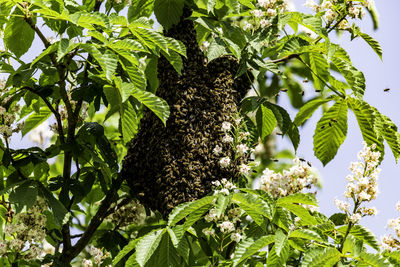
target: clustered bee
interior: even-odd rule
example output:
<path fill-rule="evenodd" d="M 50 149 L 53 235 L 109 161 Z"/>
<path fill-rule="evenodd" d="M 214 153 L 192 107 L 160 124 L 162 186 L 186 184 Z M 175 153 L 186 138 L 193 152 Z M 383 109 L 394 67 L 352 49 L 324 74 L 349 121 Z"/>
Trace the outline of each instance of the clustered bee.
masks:
<path fill-rule="evenodd" d="M 182 75 L 179 75 L 165 58 L 161 57 L 158 63 L 158 69 L 159 87 L 156 94 L 168 102 L 171 112 L 165 128 L 153 113 L 147 110 L 142 118 L 140 129 L 137 135 L 130 143 L 127 155 L 123 163 L 122 174 L 126 179 L 134 197 L 138 198 L 141 203 L 153 210 L 158 210 L 166 217 L 171 210 L 178 204 L 203 197 L 212 190 L 212 182 L 224 178 L 239 179 L 239 163 L 234 161 L 228 168 L 222 168 L 218 163 L 219 157 L 213 154 L 213 148 L 217 145 L 222 146 L 225 155 L 233 159 L 234 151 L 230 144 L 226 144 L 222 142 L 224 134 L 221 129 L 222 122 L 226 121 L 233 122 L 232 114 L 236 114 L 241 100 L 250 88 L 250 82 L 246 75 L 234 79 L 239 66 L 235 58 L 227 56 L 221 57 L 212 61 L 207 64 L 204 55 L 198 46 L 193 21 L 182 19 L 179 24 L 167 31 L 164 35 L 180 40 L 185 44 L 187 51 L 187 59 L 183 58 Z M 186 9 L 183 17 L 188 16 Z"/>

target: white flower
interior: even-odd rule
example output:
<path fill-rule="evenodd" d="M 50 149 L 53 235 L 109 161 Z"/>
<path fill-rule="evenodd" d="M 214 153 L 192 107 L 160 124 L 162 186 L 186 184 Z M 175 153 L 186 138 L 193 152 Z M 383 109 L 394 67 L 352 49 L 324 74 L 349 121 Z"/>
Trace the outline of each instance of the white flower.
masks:
<path fill-rule="evenodd" d="M 347 202 L 341 201 L 335 198 L 334 200 L 335 206 L 339 209 L 343 211 L 348 212 L 349 208 L 350 208 L 350 204 Z"/>
<path fill-rule="evenodd" d="M 219 146 L 219 145 L 215 145 L 217 146 L 213 149 L 213 154 L 217 156 L 222 152 L 222 147 Z"/>
<path fill-rule="evenodd" d="M 238 145 L 237 146 L 237 153 L 240 155 L 244 155 L 246 152 L 247 154 L 248 148 L 246 144 L 240 144 Z"/>
<path fill-rule="evenodd" d="M 218 217 L 215 211 L 215 209 L 211 209 L 205 216 L 205 220 L 208 222 L 215 221 L 219 218 Z"/>
<path fill-rule="evenodd" d="M 235 232 L 235 234 L 234 232 L 231 236 L 231 240 L 237 242 L 237 243 L 241 241 L 243 237 L 241 234 Z"/>
<path fill-rule="evenodd" d="M 29 133 L 29 139 L 33 142 L 38 144 L 42 146 L 44 146 L 54 134 L 50 129 L 48 121 L 47 120 L 45 121 L 35 128 Z"/>
<path fill-rule="evenodd" d="M 226 132 L 231 130 L 231 123 L 226 121 L 225 120 L 222 124 L 222 129 L 225 133 Z"/>
<path fill-rule="evenodd" d="M 399 211 L 400 211 L 400 201 L 396 203 L 396 210 Z"/>
<path fill-rule="evenodd" d="M 239 172 L 244 175 L 246 175 L 246 176 L 250 174 L 251 170 L 251 168 L 245 164 L 241 164 L 239 167 Z"/>
<path fill-rule="evenodd" d="M 82 262 L 82 267 L 92 267 L 93 265 L 92 261 L 87 259 L 84 259 Z"/>
<path fill-rule="evenodd" d="M 265 152 L 265 149 L 263 144 L 259 143 L 255 148 L 255 154 L 261 154 Z"/>
<path fill-rule="evenodd" d="M 276 16 L 277 15 L 277 11 L 274 9 L 268 9 L 266 12 L 267 16 L 272 17 Z"/>
<path fill-rule="evenodd" d="M 272 25 L 271 24 L 267 19 L 266 21 L 266 19 L 262 19 L 260 22 L 261 27 L 264 28 Z"/>
<path fill-rule="evenodd" d="M 213 181 L 212 184 L 217 187 L 221 185 L 220 181 L 216 180 L 218 181 Z"/>
<path fill-rule="evenodd" d="M 358 198 L 360 201 L 369 200 L 371 199 L 371 196 L 367 193 L 364 191 L 363 191 L 358 194 Z"/>
<path fill-rule="evenodd" d="M 312 9 L 316 12 L 318 12 L 320 8 L 320 6 L 313 1 L 315 0 L 307 0 L 305 4 L 303 5 L 305 6 Z"/>
<path fill-rule="evenodd" d="M 333 10 L 332 9 L 328 9 L 325 13 L 324 17 L 328 22 L 329 23 L 333 21 L 337 18 L 338 14 Z"/>
<path fill-rule="evenodd" d="M 225 143 L 232 143 L 234 140 L 232 136 L 231 138 L 231 136 L 227 134 L 223 137 L 222 142 Z"/>
<path fill-rule="evenodd" d="M 219 163 L 221 167 L 225 168 L 229 166 L 230 162 L 231 161 L 229 157 L 224 157 L 220 159 Z"/>
<path fill-rule="evenodd" d="M 260 6 L 265 8 L 270 4 L 270 0 L 258 0 L 259 7 Z"/>
<path fill-rule="evenodd" d="M 321 8 L 324 9 L 329 9 L 333 7 L 333 5 L 331 1 L 325 1 L 321 4 Z"/>
<path fill-rule="evenodd" d="M 235 230 L 234 224 L 232 222 L 228 221 L 225 221 L 223 222 L 219 225 L 221 232 L 226 233 L 227 233 L 231 232 Z"/>
<path fill-rule="evenodd" d="M 247 31 L 247 30 L 252 28 L 252 24 L 251 24 L 247 22 L 246 21 L 243 27 L 243 30 L 246 31 Z"/>
<path fill-rule="evenodd" d="M 204 41 L 203 44 L 202 44 L 205 49 L 207 49 L 210 45 L 211 44 L 207 41 Z"/>
<path fill-rule="evenodd" d="M 202 231 L 204 235 L 209 236 L 214 236 L 215 234 L 215 230 L 213 229 L 204 228 Z"/>
<path fill-rule="evenodd" d="M 225 195 L 229 195 L 229 190 L 225 188 L 224 188 L 220 190 L 221 193 Z"/>
<path fill-rule="evenodd" d="M 6 241 L 1 241 L 0 244 L 0 257 L 4 255 L 6 252 L 7 254 L 7 245 Z"/>
<path fill-rule="evenodd" d="M 251 13 L 256 17 L 262 17 L 264 14 L 262 10 L 258 9 L 251 11 Z"/>
<path fill-rule="evenodd" d="M 356 213 L 350 216 L 350 220 L 352 223 L 356 223 L 361 219 L 361 215 L 358 213 Z"/>

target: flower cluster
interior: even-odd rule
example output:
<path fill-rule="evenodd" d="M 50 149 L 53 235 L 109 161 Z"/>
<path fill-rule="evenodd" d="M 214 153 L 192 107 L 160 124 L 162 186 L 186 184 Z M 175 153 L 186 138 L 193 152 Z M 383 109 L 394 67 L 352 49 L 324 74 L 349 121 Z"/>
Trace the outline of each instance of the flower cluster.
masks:
<path fill-rule="evenodd" d="M 268 27 L 272 25 L 272 20 L 277 14 L 282 13 L 288 10 L 288 2 L 284 0 L 258 0 L 258 9 L 253 10 L 251 11 L 252 19 L 244 22 L 243 28 L 245 31 L 255 29 Z"/>
<path fill-rule="evenodd" d="M 221 156 L 219 159 L 219 164 L 222 168 L 226 168 L 230 167 L 233 163 L 238 164 L 238 169 L 241 175 L 248 176 L 251 172 L 250 166 L 245 163 L 246 159 L 254 150 L 247 146 L 246 141 L 250 135 L 250 133 L 246 131 L 243 131 L 244 126 L 241 117 L 236 117 L 233 124 L 227 121 L 224 121 L 221 126 L 221 132 L 224 133 L 221 146 L 217 144 L 213 149 L 213 154 L 217 156 Z M 223 145 L 229 145 L 234 148 L 235 154 L 233 158 L 231 158 L 228 156 L 223 156 Z"/>
<path fill-rule="evenodd" d="M 387 223 L 387 228 L 390 228 L 394 230 L 396 234 L 397 238 L 393 237 L 393 235 L 386 235 L 381 238 L 381 248 L 384 250 L 392 251 L 393 250 L 400 250 L 400 241 L 397 239 L 400 239 L 400 217 L 396 219 L 390 219 Z M 396 210 L 400 212 L 400 202 L 397 202 L 396 206 Z"/>
<path fill-rule="evenodd" d="M 24 122 L 18 123 L 16 123 L 17 118 L 16 115 L 19 110 L 20 110 L 20 106 L 17 104 L 13 104 L 8 110 L 0 104 L 0 135 L 2 135 L 6 138 L 10 138 L 12 134 L 18 132 L 22 130 L 24 126 Z"/>
<path fill-rule="evenodd" d="M 41 259 L 44 255 L 44 248 L 40 245 L 44 240 L 46 236 L 46 232 L 45 228 L 46 224 L 46 216 L 42 214 L 48 207 L 43 199 L 38 199 L 35 205 L 31 207 L 28 211 L 16 214 L 12 220 L 12 223 L 8 224 L 4 227 L 4 234 L 6 238 L 2 241 L 0 241 L 0 258 L 10 252 L 15 252 L 21 254 L 25 260 Z"/>
<path fill-rule="evenodd" d="M 138 225 L 143 223 L 145 219 L 145 210 L 144 206 L 140 204 L 137 200 L 133 200 L 128 203 L 129 204 L 117 206 L 115 211 L 104 220 L 106 221 L 123 228 L 133 224 Z"/>
<path fill-rule="evenodd" d="M 290 168 L 289 170 L 285 170 L 281 173 L 277 173 L 270 169 L 266 168 L 261 176 L 260 185 L 260 189 L 264 190 L 268 192 L 275 198 L 282 197 L 293 194 L 298 192 L 302 192 L 306 188 L 311 188 L 312 185 L 316 185 L 318 183 L 318 179 L 313 173 L 311 167 L 306 164 L 298 158 L 295 158 L 294 161 L 295 165 Z"/>
<path fill-rule="evenodd" d="M 236 189 L 236 187 L 233 183 L 229 181 L 225 178 L 224 178 L 220 180 L 222 181 L 215 181 L 211 183 L 215 186 L 214 193 L 215 194 L 222 193 L 226 195 L 229 195 L 230 192 Z"/>
<path fill-rule="evenodd" d="M 377 182 L 379 174 L 381 170 L 377 167 L 379 164 L 379 160 L 381 156 L 380 152 L 373 150 L 377 149 L 375 144 L 369 147 L 364 141 L 363 144 L 363 150 L 358 153 L 359 162 L 352 162 L 350 165 L 351 174 L 346 177 L 347 182 L 346 189 L 344 193 L 345 197 L 354 201 L 354 208 L 352 213 L 349 212 L 350 207 L 350 203 L 336 199 L 335 200 L 335 205 L 341 210 L 348 214 L 351 222 L 356 223 L 364 216 L 372 216 L 377 214 L 377 210 L 373 207 L 369 208 L 365 207 L 360 207 L 363 202 L 368 202 L 376 198 L 378 193 L 378 184 Z"/>
<path fill-rule="evenodd" d="M 354 1 L 347 1 L 343 4 L 347 13 L 342 13 L 339 11 L 344 9 L 339 6 L 341 3 L 337 0 L 324 0 L 321 4 L 317 4 L 314 0 L 307 0 L 304 5 L 312 9 L 316 12 L 324 12 L 324 18 L 327 23 L 331 26 L 336 20 L 337 24 L 336 27 L 343 30 L 349 28 L 348 22 L 346 19 L 347 14 L 350 18 L 357 19 L 362 19 L 365 15 L 365 8 L 372 9 L 375 4 L 374 0 Z"/>

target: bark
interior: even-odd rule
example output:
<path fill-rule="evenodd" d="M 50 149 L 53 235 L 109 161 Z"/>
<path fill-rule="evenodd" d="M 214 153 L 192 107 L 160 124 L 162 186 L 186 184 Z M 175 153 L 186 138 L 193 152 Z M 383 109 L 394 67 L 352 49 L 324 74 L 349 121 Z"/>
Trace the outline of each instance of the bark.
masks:
<path fill-rule="evenodd" d="M 240 158 L 227 168 L 221 168 L 218 163 L 220 157 L 213 154 L 212 150 L 217 145 L 222 146 L 225 151 L 224 155 L 232 157 L 234 153 L 230 144 L 222 144 L 224 134 L 220 128 L 223 121 L 233 122 L 232 116 L 238 112 L 239 105 L 241 100 L 249 89 L 250 83 L 246 75 L 235 79 L 239 63 L 232 57 L 225 56 L 214 60 L 207 64 L 205 57 L 197 43 L 193 22 L 185 18 L 190 17 L 190 12 L 185 9 L 180 23 L 168 31 L 165 35 L 182 41 L 187 49 L 187 57 L 183 63 L 182 75 L 178 74 L 164 57 L 160 57 L 158 66 L 159 87 L 156 94 L 166 100 L 170 106 L 171 112 L 165 128 L 160 121 L 151 111 L 146 111 L 141 121 L 140 129 L 137 135 L 132 141 L 123 163 L 122 174 L 127 181 L 131 189 L 132 195 L 138 198 L 142 204 L 154 210 L 158 210 L 165 216 L 178 204 L 205 196 L 211 191 L 211 182 L 222 178 L 235 179 L 239 178 L 238 165 L 246 162 L 247 158 Z"/>

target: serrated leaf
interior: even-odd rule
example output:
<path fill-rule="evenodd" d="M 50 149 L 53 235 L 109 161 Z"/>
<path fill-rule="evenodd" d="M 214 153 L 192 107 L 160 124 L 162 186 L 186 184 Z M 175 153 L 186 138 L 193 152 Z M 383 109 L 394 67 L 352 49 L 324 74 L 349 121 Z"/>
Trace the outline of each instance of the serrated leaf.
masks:
<path fill-rule="evenodd" d="M 131 24 L 128 26 L 133 35 L 137 37 L 141 42 L 151 50 L 156 53 L 156 47 L 158 47 L 166 53 L 168 53 L 168 44 L 167 42 L 161 34 L 151 29 L 149 29 L 141 27 L 137 27 L 133 24 Z"/>
<path fill-rule="evenodd" d="M 176 52 L 185 57 L 186 57 L 186 47 L 182 41 L 174 39 L 169 37 L 165 37 L 165 41 L 166 40 L 168 45 L 168 49 Z"/>
<path fill-rule="evenodd" d="M 36 202 L 38 191 L 37 184 L 34 182 L 28 180 L 23 183 L 15 187 L 9 194 L 8 200 L 16 206 L 16 211 L 17 213 L 21 212 L 23 208 L 26 208 L 26 210 L 30 209 Z"/>
<path fill-rule="evenodd" d="M 169 226 L 173 226 L 177 223 L 196 210 L 202 207 L 210 205 L 213 201 L 215 197 L 213 196 L 207 196 L 205 197 L 192 202 L 187 202 L 179 205 L 173 209 L 169 215 L 168 220 L 168 224 Z"/>
<path fill-rule="evenodd" d="M 142 238 L 137 238 L 132 240 L 118 252 L 117 256 L 113 259 L 113 265 L 115 265 L 119 262 L 135 248 L 137 244 L 141 239 Z"/>
<path fill-rule="evenodd" d="M 314 136 L 314 153 L 317 158 L 325 165 L 334 158 L 340 146 L 346 138 L 347 132 L 347 102 L 343 100 L 339 100 L 339 101 L 329 108 L 329 110 L 324 113 L 322 117 L 317 124 Z"/>
<path fill-rule="evenodd" d="M 303 193 L 294 193 L 296 194 L 288 195 L 289 196 L 279 198 L 276 204 L 278 205 L 276 206 L 280 206 L 283 204 L 288 203 L 292 204 L 293 203 L 297 203 L 309 205 L 318 206 L 318 203 L 316 198 L 315 195 L 314 195 L 310 193 L 305 194 Z"/>
<path fill-rule="evenodd" d="M 334 99 L 324 99 L 318 98 L 309 101 L 301 107 L 294 120 L 293 123 L 298 126 L 302 125 L 306 120 L 308 120 L 319 106 L 332 100 Z"/>
<path fill-rule="evenodd" d="M 396 161 L 396 163 L 400 156 L 400 134 L 398 131 L 397 127 L 388 117 L 383 115 L 376 109 L 371 107 L 374 111 L 375 120 L 374 121 L 374 125 L 376 130 L 379 135 L 383 136 L 386 141 L 391 149 L 393 154 Z"/>
<path fill-rule="evenodd" d="M 159 245 L 162 237 L 165 230 L 163 229 L 158 229 L 160 230 L 155 230 L 146 235 L 137 243 L 136 248 L 136 259 L 138 263 L 141 267 L 145 266 L 145 265 L 150 258 L 153 254 Z"/>
<path fill-rule="evenodd" d="M 306 229 L 298 229 L 291 232 L 290 231 L 289 238 L 300 238 L 308 240 L 313 240 L 321 242 L 325 242 L 325 240 L 321 238 L 321 236 L 316 232 L 312 230 Z"/>
<path fill-rule="evenodd" d="M 121 95 L 118 89 L 110 85 L 106 84 L 103 88 L 103 91 L 107 99 L 108 103 L 110 107 L 105 118 L 106 119 L 110 117 L 111 115 L 120 110 L 121 104 L 122 104 L 122 100 Z"/>
<path fill-rule="evenodd" d="M 362 267 L 360 266 L 367 267 L 385 267 L 389 266 L 388 262 L 384 262 L 386 261 L 378 254 L 374 254 L 365 252 L 361 252 L 361 254 L 357 258 L 358 262 L 357 267 Z"/>
<path fill-rule="evenodd" d="M 369 146 L 376 143 L 377 150 L 381 152 L 383 158 L 384 150 L 383 138 L 377 135 L 375 131 L 375 127 L 376 119 L 374 114 L 374 110 L 369 104 L 364 101 L 353 98 L 348 98 L 347 101 L 350 109 L 354 112 L 364 140 Z"/>
<path fill-rule="evenodd" d="M 326 82 L 329 78 L 329 67 L 328 62 L 325 56 L 324 55 L 317 52 L 312 52 L 314 53 L 309 53 L 310 65 L 312 71 L 312 75 L 314 82 L 314 87 L 318 90 L 323 90 L 324 87 Z"/>
<path fill-rule="evenodd" d="M 107 44 L 107 48 L 108 47 L 114 50 L 115 49 L 120 49 L 124 50 L 133 51 L 148 52 L 148 50 L 139 42 L 135 40 L 129 39 L 126 39 L 122 40 L 118 40 L 112 43 Z"/>
<path fill-rule="evenodd" d="M 10 18 L 7 22 L 6 26 L 4 30 L 4 39 L 5 44 L 9 50 L 15 54 L 19 58 L 28 51 L 34 39 L 35 33 L 34 31 L 27 22 L 19 8 L 15 8 L 15 9 Z M 32 23 L 36 23 L 35 17 L 31 17 Z"/>
<path fill-rule="evenodd" d="M 357 34 L 366 41 L 373 50 L 374 50 L 381 60 L 382 60 L 382 49 L 378 41 L 376 40 L 372 37 L 365 33 L 358 31 Z"/>
<path fill-rule="evenodd" d="M 279 206 L 284 208 L 288 210 L 294 214 L 301 219 L 303 225 L 314 225 L 318 224 L 318 222 L 310 213 L 307 209 L 300 205 L 293 204 L 289 203 L 281 203 Z"/>
<path fill-rule="evenodd" d="M 238 205 L 242 209 L 260 226 L 264 224 L 266 219 L 264 218 L 272 219 L 272 211 L 269 203 L 268 203 L 258 196 L 253 194 L 235 193 L 232 198 L 232 202 Z"/>
<path fill-rule="evenodd" d="M 376 250 L 379 251 L 379 243 L 377 239 L 373 233 L 368 229 L 360 225 L 355 225 L 351 228 L 349 233 L 355 237 L 356 239 L 361 240 Z M 348 226 L 346 225 L 337 229 L 340 233 L 344 235 L 346 233 Z"/>
<path fill-rule="evenodd" d="M 231 198 L 231 195 L 218 194 L 217 200 L 215 206 L 215 212 L 218 218 L 220 218 L 222 214 L 224 214 L 225 211 L 230 202 Z"/>
<path fill-rule="evenodd" d="M 129 5 L 127 17 L 129 22 L 130 22 L 137 19 L 141 17 L 150 17 L 152 14 L 154 10 L 154 0 L 137 0 L 132 2 L 130 6 Z"/>
<path fill-rule="evenodd" d="M 131 103 L 128 101 L 122 104 L 121 117 L 121 128 L 123 139 L 123 141 L 125 144 L 129 142 L 136 134 L 138 130 L 138 120 L 137 115 L 134 108 Z"/>
<path fill-rule="evenodd" d="M 154 12 L 158 22 L 167 30 L 170 28 L 174 25 L 178 24 L 180 20 L 180 18 L 183 12 L 184 0 L 155 0 L 154 3 Z"/>
<path fill-rule="evenodd" d="M 54 43 L 47 48 L 38 56 L 33 60 L 30 66 L 31 69 L 33 66 L 43 58 L 48 55 L 49 55 L 54 52 L 57 51 L 58 47 L 58 43 Z"/>
<path fill-rule="evenodd" d="M 211 62 L 212 60 L 217 58 L 223 55 L 226 55 L 227 53 L 224 44 L 219 39 L 217 42 L 217 39 L 213 39 L 210 44 L 207 51 L 207 56 L 208 62 Z"/>
<path fill-rule="evenodd" d="M 74 49 L 80 44 L 78 43 L 71 42 L 69 39 L 62 38 L 58 44 L 57 55 L 57 60 L 58 62 L 66 55 Z"/>
<path fill-rule="evenodd" d="M 207 0 L 207 12 L 209 13 L 213 13 L 215 5 L 216 5 L 217 0 Z"/>
<path fill-rule="evenodd" d="M 239 264 L 255 254 L 256 253 L 261 249 L 274 242 L 275 240 L 275 236 L 273 235 L 269 235 L 267 236 L 263 236 L 260 238 L 252 242 L 244 242 L 245 246 L 238 246 L 237 251 L 238 249 L 238 257 L 241 253 L 242 254 L 240 258 L 236 257 L 236 250 L 234 256 L 235 254 L 234 262 L 233 266 L 238 266 Z M 244 254 L 243 250 L 245 250 Z"/>
<path fill-rule="evenodd" d="M 240 12 L 240 5 L 238 0 L 225 0 L 225 3 L 227 7 L 228 7 L 235 12 L 238 13 Z"/>
<path fill-rule="evenodd" d="M 183 66 L 183 62 L 181 56 L 177 53 L 173 51 L 171 51 L 168 53 L 170 54 L 162 53 L 163 55 L 173 67 L 178 73 L 180 76 Z"/>
<path fill-rule="evenodd" d="M 262 141 L 264 141 L 266 137 L 270 135 L 273 131 L 277 125 L 277 121 L 273 112 L 268 108 L 263 105 L 261 105 L 258 109 L 256 115 L 257 128 L 259 133 L 259 135 Z"/>
<path fill-rule="evenodd" d="M 88 52 L 99 64 L 103 71 L 107 79 L 111 81 L 112 77 L 116 70 L 117 69 L 118 59 L 117 55 L 112 52 L 111 50 L 107 50 L 103 53 L 100 52 L 98 48 L 97 49 L 94 45 L 86 44 L 81 44 L 82 48 Z"/>
<path fill-rule="evenodd" d="M 170 112 L 168 104 L 166 101 L 150 92 L 137 89 L 131 84 L 133 88 L 132 87 L 131 95 L 134 97 L 152 111 L 156 116 L 160 118 L 164 125 L 166 125 L 167 120 L 170 114 Z"/>
<path fill-rule="evenodd" d="M 282 71 L 280 70 L 278 65 L 269 60 L 263 61 L 262 61 L 258 59 L 253 59 L 253 61 L 257 66 L 261 68 L 269 71 L 277 75 L 281 75 L 282 73 Z"/>
<path fill-rule="evenodd" d="M 36 112 L 31 115 L 25 120 L 24 127 L 22 130 L 22 136 L 24 136 L 29 132 L 38 126 L 43 122 L 49 118 L 52 113 L 49 109 L 45 108 L 41 108 L 39 113 L 36 113 Z"/>
<path fill-rule="evenodd" d="M 106 26 L 103 16 L 99 13 L 89 13 L 81 11 L 77 12 L 70 15 L 70 21 L 77 25 L 87 29 L 95 31 L 97 29 L 92 25 L 97 25 L 105 28 Z"/>
<path fill-rule="evenodd" d="M 57 224 L 61 227 L 65 221 L 68 217 L 68 212 L 67 210 L 61 202 L 56 198 L 54 196 L 49 190 L 40 183 L 38 183 L 38 188 L 41 193 L 41 194 L 46 200 L 48 204 L 51 209 L 54 216 L 54 218 Z"/>
<path fill-rule="evenodd" d="M 341 258 L 341 254 L 337 249 L 333 248 L 326 248 L 328 249 L 315 250 L 311 250 L 307 252 L 306 251 L 307 259 L 306 256 L 305 256 L 301 266 L 314 267 L 330 267 L 335 265 Z"/>
<path fill-rule="evenodd" d="M 278 257 L 279 255 L 280 257 L 281 250 L 282 250 L 284 246 L 286 246 L 288 238 L 286 234 L 280 229 L 276 229 L 278 230 L 275 233 L 275 251 Z"/>

